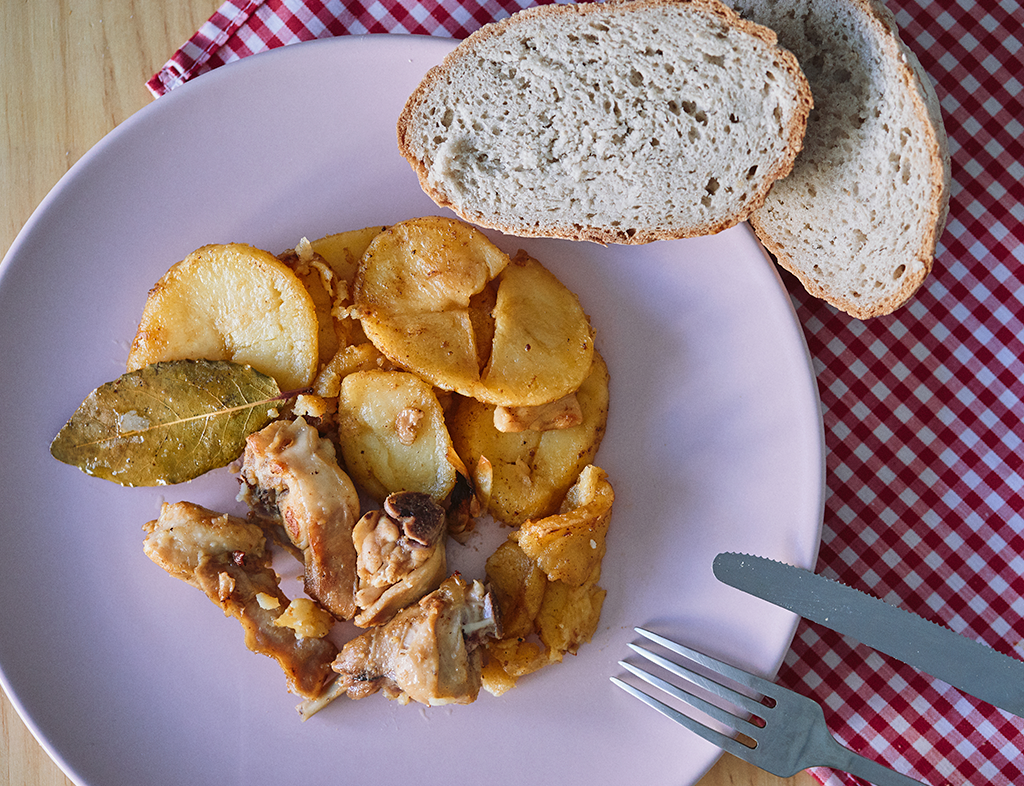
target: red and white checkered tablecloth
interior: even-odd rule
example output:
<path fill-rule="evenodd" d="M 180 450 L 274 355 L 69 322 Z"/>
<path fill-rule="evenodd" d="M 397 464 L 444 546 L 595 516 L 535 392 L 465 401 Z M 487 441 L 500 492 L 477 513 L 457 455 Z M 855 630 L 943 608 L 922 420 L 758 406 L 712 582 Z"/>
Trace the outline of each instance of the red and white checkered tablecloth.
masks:
<path fill-rule="evenodd" d="M 895 314 L 861 323 L 808 296 L 792 278 L 785 276 L 810 348 L 823 408 L 827 447 L 826 508 L 818 571 L 938 622 L 1009 655 L 1024 658 L 1024 188 L 1024 13 L 1019 0 L 888 0 L 907 41 L 936 85 L 949 137 L 953 182 L 949 219 L 938 249 L 935 271 L 914 300 Z M 821 701 L 832 729 L 844 743 L 930 784 L 1024 784 L 1024 719 L 999 711 L 892 659 L 813 624 L 802 621 L 780 673 L 779 681 Z M 147 84 L 157 96 L 203 72 L 256 51 L 315 38 L 364 32 L 399 32 L 464 37 L 483 24 L 535 3 L 531 0 L 272 0 L 263 2 L 227 1 Z M 846 775 L 818 769 L 815 774 L 830 786 L 859 782 Z"/>

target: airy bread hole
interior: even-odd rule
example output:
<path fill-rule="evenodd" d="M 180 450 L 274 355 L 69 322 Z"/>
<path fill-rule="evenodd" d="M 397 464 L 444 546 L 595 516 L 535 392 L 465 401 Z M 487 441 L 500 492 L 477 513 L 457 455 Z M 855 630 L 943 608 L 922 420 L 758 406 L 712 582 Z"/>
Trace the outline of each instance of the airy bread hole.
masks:
<path fill-rule="evenodd" d="M 906 273 L 907 268 L 905 264 L 901 264 L 897 266 L 893 272 L 893 280 L 896 281 L 900 280 Z"/>
<path fill-rule="evenodd" d="M 719 187 L 719 182 L 715 177 L 711 177 L 705 187 L 705 191 L 710 195 L 714 195 L 717 191 Z"/>
<path fill-rule="evenodd" d="M 708 120 L 706 112 L 703 110 L 698 108 L 695 102 L 691 101 L 682 101 L 681 106 L 684 112 L 694 118 L 694 120 L 702 124 L 707 125 Z"/>
<path fill-rule="evenodd" d="M 703 58 L 707 63 L 721 67 L 725 66 L 725 55 L 711 55 L 707 53 L 704 53 Z"/>

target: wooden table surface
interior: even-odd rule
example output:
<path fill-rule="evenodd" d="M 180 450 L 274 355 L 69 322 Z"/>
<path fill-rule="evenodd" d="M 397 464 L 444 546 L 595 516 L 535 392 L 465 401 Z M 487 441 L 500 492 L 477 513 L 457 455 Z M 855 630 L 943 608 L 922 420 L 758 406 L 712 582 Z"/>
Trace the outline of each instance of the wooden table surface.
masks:
<path fill-rule="evenodd" d="M 3 126 L 0 147 L 0 247 L 5 253 L 26 221 L 55 183 L 86 151 L 123 120 L 153 100 L 143 84 L 217 8 L 221 0 L 85 0 L 33 0 L 29 2 L 4 1 L 0 18 L 0 116 Z M 0 786 L 63 786 L 71 784 L 27 730 L 6 696 L 0 691 Z M 778 779 L 726 754 L 699 783 L 703 786 L 813 786 L 818 781 L 804 772 L 791 779 Z"/>

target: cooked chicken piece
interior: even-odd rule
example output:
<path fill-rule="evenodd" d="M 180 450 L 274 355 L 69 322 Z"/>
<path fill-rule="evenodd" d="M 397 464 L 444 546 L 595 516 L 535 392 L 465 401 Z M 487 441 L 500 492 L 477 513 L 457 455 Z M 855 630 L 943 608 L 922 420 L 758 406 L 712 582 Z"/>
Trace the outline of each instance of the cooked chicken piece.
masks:
<path fill-rule="evenodd" d="M 512 407 L 496 407 L 493 416 L 494 427 L 500 432 L 517 433 L 528 430 L 543 431 L 570 428 L 583 423 L 583 412 L 575 391 L 552 402 L 534 406 Z"/>
<path fill-rule="evenodd" d="M 381 690 L 387 698 L 406 704 L 411 700 L 432 706 L 454 703 L 467 704 L 475 700 L 481 687 L 482 644 L 486 637 L 498 635 L 498 626 L 490 593 L 478 580 L 468 585 L 457 573 L 445 580 L 439 588 L 419 601 L 417 605 L 405 608 L 385 625 L 371 629 L 347 643 L 332 667 L 340 675 L 334 689 L 356 700 Z"/>
<path fill-rule="evenodd" d="M 248 437 L 241 472 L 243 485 L 239 498 L 249 503 L 256 521 L 276 534 L 284 533 L 286 540 L 300 554 L 305 566 L 304 590 L 338 618 L 347 620 L 355 616 L 356 552 L 352 539 L 353 528 L 359 516 L 359 501 L 354 485 L 338 464 L 333 445 L 300 417 L 293 421 L 278 421 Z"/>
<path fill-rule="evenodd" d="M 464 474 L 460 471 L 457 475 L 456 482 L 450 494 L 446 513 L 447 529 L 447 534 L 461 544 L 465 544 L 474 530 L 476 518 L 486 509 L 486 499 L 481 499 L 473 480 L 469 479 L 468 472 Z M 480 462 L 486 462 L 486 458 L 482 458 Z M 482 476 L 482 472 L 477 472 L 478 476 Z"/>
<path fill-rule="evenodd" d="M 445 511 L 427 494 L 419 492 L 400 492 L 389 495 L 384 501 L 383 510 L 367 512 L 353 529 L 353 540 L 357 553 L 358 584 L 356 602 L 361 611 L 355 618 L 355 624 L 361 627 L 381 625 L 401 609 L 415 602 L 438 587 L 446 576 L 445 525 Z"/>
<path fill-rule="evenodd" d="M 229 616 L 236 617 L 242 624 L 248 649 L 276 659 L 287 676 L 289 690 L 308 699 L 317 698 L 333 675 L 330 664 L 339 651 L 327 638 L 301 638 L 290 628 L 274 624 L 289 606 L 289 600 L 280 590 L 278 576 L 270 566 L 265 536 L 259 527 L 232 516 L 218 513 L 188 502 L 164 503 L 159 518 L 144 525 L 146 536 L 144 550 L 148 557 L 172 575 L 200 589 Z"/>

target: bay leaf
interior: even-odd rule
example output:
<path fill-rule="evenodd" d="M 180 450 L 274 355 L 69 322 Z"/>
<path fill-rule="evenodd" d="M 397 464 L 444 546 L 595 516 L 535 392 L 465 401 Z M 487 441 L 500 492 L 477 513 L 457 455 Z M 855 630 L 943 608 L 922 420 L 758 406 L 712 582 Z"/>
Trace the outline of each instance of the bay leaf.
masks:
<path fill-rule="evenodd" d="M 55 458 L 93 475 L 127 486 L 157 486 L 183 482 L 230 463 L 242 453 L 248 435 L 263 428 L 277 416 L 275 405 L 281 402 L 281 390 L 274 379 L 247 366 L 227 361 L 181 360 L 156 363 L 126 374 L 97 388 L 88 396 L 57 435 L 49 450 Z"/>

